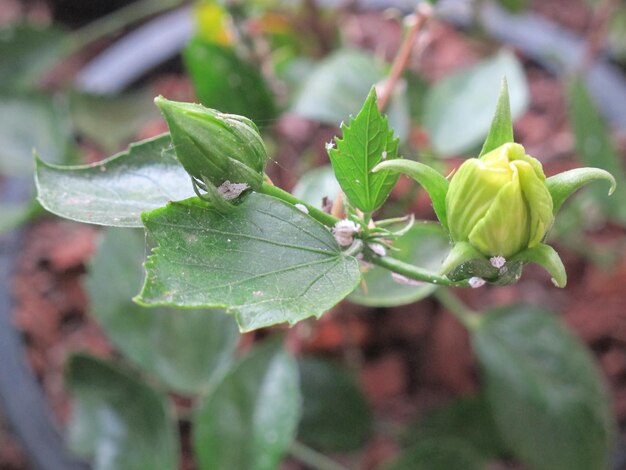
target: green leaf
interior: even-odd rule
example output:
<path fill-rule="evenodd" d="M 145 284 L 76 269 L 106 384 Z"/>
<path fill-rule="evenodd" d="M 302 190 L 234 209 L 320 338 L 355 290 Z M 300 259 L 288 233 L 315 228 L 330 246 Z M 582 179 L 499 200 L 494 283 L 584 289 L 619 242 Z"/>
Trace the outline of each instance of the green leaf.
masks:
<path fill-rule="evenodd" d="M 526 262 L 530 262 L 538 264 L 548 271 L 552 277 L 552 282 L 558 287 L 564 288 L 568 280 L 565 268 L 557 252 L 551 246 L 544 244 L 540 244 L 528 249 L 527 249 L 511 258 L 511 262 L 521 261 Z"/>
<path fill-rule="evenodd" d="M 522 66 L 512 52 L 502 51 L 493 57 L 482 61 L 473 66 L 450 75 L 434 84 L 425 97 L 424 124 L 430 137 L 433 148 L 444 156 L 456 155 L 474 149 L 485 137 L 489 131 L 493 116 L 493 111 L 497 104 L 502 77 L 506 75 L 511 95 L 510 107 L 513 120 L 519 117 L 527 107 L 529 94 L 526 80 Z"/>
<path fill-rule="evenodd" d="M 196 394 L 206 393 L 222 376 L 231 363 L 239 338 L 235 321 L 221 311 L 191 310 L 177 310 L 165 308 L 146 309 L 130 301 L 140 286 L 143 275 L 144 235 L 139 231 L 109 228 L 104 232 L 96 255 L 90 264 L 86 282 L 92 313 L 108 337 L 127 358 L 160 380 L 169 387 L 181 393 Z"/>
<path fill-rule="evenodd" d="M 193 188 L 188 175 L 176 158 L 168 134 L 132 144 L 129 149 L 110 158 L 94 164 L 73 166 L 60 166 L 48 164 L 38 159 L 36 163 L 36 180 L 39 202 L 49 211 L 59 216 L 86 223 L 124 227 L 142 227 L 140 213 L 160 207 L 171 201 L 186 199 L 194 195 Z"/>
<path fill-rule="evenodd" d="M 447 229 L 447 217 L 445 200 L 449 185 L 448 180 L 433 168 L 420 162 L 402 159 L 380 162 L 372 171 L 376 174 L 378 171 L 385 170 L 394 173 L 402 173 L 408 175 L 419 183 L 426 191 L 431 199 L 435 212 L 443 227 Z"/>
<path fill-rule="evenodd" d="M 357 117 L 352 119 L 349 126 L 343 128 L 343 139 L 336 139 L 336 148 L 331 148 L 328 152 L 336 177 L 344 192 L 352 204 L 366 213 L 371 213 L 380 207 L 386 199 L 398 179 L 398 175 L 384 170 L 374 174 L 372 170 L 376 165 L 384 160 L 392 160 L 398 158 L 398 139 L 394 137 L 393 131 L 388 127 L 388 120 L 378 110 L 375 91 L 373 87 Z"/>
<path fill-rule="evenodd" d="M 622 204 L 626 197 L 626 176 L 619 152 L 613 142 L 606 125 L 589 94 L 582 78 L 575 76 L 567 83 L 568 112 L 570 121 L 575 139 L 576 150 L 584 164 L 605 170 L 612 174 L 617 182 L 617 194 L 610 199 L 602 186 L 595 185 L 589 189 L 594 199 L 599 202 L 604 209 L 605 213 L 615 220 L 626 223 L 626 205 Z"/>
<path fill-rule="evenodd" d="M 349 296 L 349 300 L 362 305 L 373 306 L 394 306 L 403 305 L 415 302 L 430 295 L 437 285 L 424 283 L 412 283 L 402 284 L 398 277 L 394 278 L 389 270 L 375 266 L 363 274 L 364 288 L 362 284 Z M 407 233 L 396 240 L 393 245 L 399 250 L 390 252 L 389 256 L 414 265 L 419 266 L 436 273 L 450 248 L 448 237 L 439 224 L 433 223 L 416 223 Z"/>
<path fill-rule="evenodd" d="M 551 195 L 553 202 L 553 212 L 556 215 L 564 202 L 576 191 L 590 182 L 603 179 L 607 181 L 611 184 L 608 194 L 611 195 L 616 188 L 616 180 L 609 172 L 596 168 L 576 168 L 578 169 L 569 170 L 547 178 L 545 183 Z"/>
<path fill-rule="evenodd" d="M 166 398 L 147 385 L 109 362 L 85 355 L 75 355 L 70 358 L 66 372 L 66 385 L 74 401 L 73 415 L 69 428 L 70 445 L 77 454 L 92 459 L 94 470 L 124 469 L 143 470 L 164 469 L 178 469 L 179 451 L 177 434 Z"/>
<path fill-rule="evenodd" d="M 506 77 L 502 77 L 501 85 L 495 112 L 490 129 L 479 156 L 480 157 L 506 143 L 514 142 L 512 120 L 510 106 L 510 102 Z"/>
<path fill-rule="evenodd" d="M 64 41 L 67 36 L 55 28 L 24 24 L 0 28 L 0 88 L 5 90 L 10 89 L 17 89 L 26 90 L 34 88 L 41 79 L 43 73 L 49 69 L 60 57 L 64 49 Z"/>
<path fill-rule="evenodd" d="M 246 116 L 261 126 L 268 124 L 275 116 L 275 109 L 272 95 L 258 67 L 240 58 L 232 47 L 219 45 L 196 37 L 189 42 L 183 52 L 183 60 L 192 82 L 198 98 L 203 105 L 226 113 Z"/>
<path fill-rule="evenodd" d="M 464 442 L 456 439 L 443 438 L 441 439 L 429 439 L 421 442 L 401 455 L 394 461 L 390 464 L 384 466 L 383 470 L 486 470 L 486 466 L 477 452 Z"/>
<path fill-rule="evenodd" d="M 79 134 L 94 142 L 101 147 L 103 151 L 109 154 L 119 150 L 120 146 L 127 144 L 138 134 L 144 126 L 152 120 L 157 119 L 160 115 L 153 102 L 153 95 L 147 90 L 140 91 L 113 96 L 103 96 L 81 93 L 77 91 L 70 94 L 70 110 L 73 122 Z"/>
<path fill-rule="evenodd" d="M 511 451 L 532 468 L 539 470 L 583 470 L 608 468 L 615 423 L 600 372 L 583 344 L 576 338 L 550 313 L 537 308 L 520 306 L 506 308 L 488 313 L 472 332 L 474 349 L 483 372 L 486 394 L 501 436 Z"/>
<path fill-rule="evenodd" d="M 304 202 L 321 209 L 323 197 L 327 197 L 331 203 L 335 201 L 341 190 L 339 183 L 338 183 L 331 165 L 326 165 L 307 171 L 298 181 L 292 191 L 293 195 Z"/>
<path fill-rule="evenodd" d="M 300 413 L 301 400 L 298 387 L 298 371 L 296 361 L 274 341 L 254 349 L 232 370 L 198 408 L 193 420 L 194 425 L 193 442 L 200 470 L 232 470 L 236 469 L 259 470 L 276 470 L 294 437 Z"/>
<path fill-rule="evenodd" d="M 344 452 L 356 450 L 362 446 L 370 434 L 372 423 L 372 415 L 367 401 L 350 371 L 330 361 L 312 357 L 304 357 L 299 362 L 301 387 L 303 399 L 303 411 L 298 433 L 298 440 L 309 446 L 328 452 Z"/>
<path fill-rule="evenodd" d="M 470 446 L 485 460 L 490 460 L 507 457 L 509 453 L 501 440 L 484 395 L 476 395 L 457 398 L 446 404 L 428 411 L 410 427 L 404 437 L 404 441 L 409 445 L 415 445 L 427 439 L 456 439 Z"/>
<path fill-rule="evenodd" d="M 228 313 L 235 314 L 241 330 L 245 331 L 285 322 L 292 324 L 310 316 L 318 317 L 337 303 L 353 290 L 360 278 L 358 263 L 353 257 L 343 255 L 339 247 L 327 228 L 293 206 L 270 196 L 251 193 L 242 204 L 223 215 L 198 199 L 192 199 L 144 214 L 143 218 L 148 234 L 157 245 L 145 264 L 147 272 L 146 282 L 137 301 L 143 304 L 226 308 Z"/>
<path fill-rule="evenodd" d="M 46 96 L 32 93 L 25 94 L 12 93 L 0 95 L 0 154 L 0 174 L 11 175 L 31 175 L 33 171 L 33 150 L 39 152 L 46 161 L 57 163 L 65 162 L 71 154 L 72 150 L 70 142 L 70 130 L 67 110 L 59 103 Z"/>
<path fill-rule="evenodd" d="M 386 67 L 371 54 L 358 49 L 339 49 L 319 62 L 303 83 L 294 100 L 291 111 L 302 117 L 335 126 L 346 120 L 361 107 L 373 85 L 385 79 L 387 74 Z M 391 99 L 387 109 L 390 125 L 402 142 L 407 140 L 409 132 L 410 122 L 408 103 L 406 92 L 402 87 L 398 87 Z"/>

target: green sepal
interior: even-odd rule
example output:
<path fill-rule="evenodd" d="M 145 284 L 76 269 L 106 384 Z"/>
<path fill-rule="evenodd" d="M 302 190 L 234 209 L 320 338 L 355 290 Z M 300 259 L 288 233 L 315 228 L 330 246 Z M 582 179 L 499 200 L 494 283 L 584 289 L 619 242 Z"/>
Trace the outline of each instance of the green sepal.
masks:
<path fill-rule="evenodd" d="M 501 86 L 495 112 L 488 135 L 484 143 L 481 151 L 479 157 L 497 148 L 506 143 L 514 142 L 514 139 L 507 80 L 504 76 L 501 82 Z"/>
<path fill-rule="evenodd" d="M 521 262 L 526 263 L 531 262 L 542 266 L 552 277 L 553 282 L 557 287 L 564 288 L 567 282 L 567 277 L 564 265 L 557 252 L 551 246 L 544 244 L 539 244 L 520 253 L 511 258 L 510 262 Z"/>
<path fill-rule="evenodd" d="M 584 168 L 579 168 L 563 172 L 546 179 L 546 185 L 552 197 L 553 203 L 553 213 L 556 214 L 564 202 L 577 190 L 592 181 L 602 179 L 609 181 L 611 184 L 608 195 L 611 195 L 616 187 L 616 181 L 612 174 L 602 169 L 586 167 Z"/>
<path fill-rule="evenodd" d="M 197 196 L 204 201 L 208 202 L 216 210 L 221 213 L 227 213 L 234 205 L 228 201 L 221 195 L 216 187 L 205 177 L 202 178 L 203 182 L 201 183 L 192 177 L 193 188 Z"/>
<path fill-rule="evenodd" d="M 499 268 L 494 267 L 489 259 L 482 254 L 468 242 L 457 242 L 443 263 L 440 272 L 444 274 L 450 279 L 454 281 L 466 280 L 474 277 L 478 277 L 496 285 L 508 285 L 516 283 L 519 279 L 521 275 L 523 267 L 523 261 L 512 259 L 507 261 L 503 267 Z"/>
<path fill-rule="evenodd" d="M 452 249 L 441 265 L 440 270 L 440 274 L 448 274 L 463 264 L 476 259 L 485 259 L 485 257 L 468 242 L 458 242 L 454 244 Z"/>
<path fill-rule="evenodd" d="M 373 173 L 384 170 L 394 173 L 400 173 L 408 175 L 419 183 L 425 189 L 432 201 L 434 210 L 443 227 L 448 230 L 447 215 L 445 201 L 449 185 L 448 180 L 442 175 L 431 167 L 416 161 L 400 159 L 388 160 L 380 163 L 372 169 Z"/>

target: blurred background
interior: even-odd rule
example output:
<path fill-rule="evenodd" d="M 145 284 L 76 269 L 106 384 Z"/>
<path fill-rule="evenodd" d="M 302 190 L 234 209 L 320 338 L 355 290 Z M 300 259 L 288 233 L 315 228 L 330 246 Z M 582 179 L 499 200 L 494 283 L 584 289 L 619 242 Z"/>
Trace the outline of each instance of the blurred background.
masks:
<path fill-rule="evenodd" d="M 67 451 L 64 437 L 72 406 L 64 385 L 63 368 L 70 353 L 82 350 L 101 357 L 142 362 L 118 344 L 120 336 L 135 328 L 138 335 L 155 325 L 131 325 L 97 311 L 94 258 L 124 256 L 116 234 L 47 215 L 34 199 L 33 148 L 47 162 L 62 164 L 92 163 L 124 150 L 130 143 L 168 131 L 152 101 L 157 94 L 251 117 L 264 135 L 272 158 L 267 170 L 274 183 L 315 204 L 336 196 L 339 188 L 329 168 L 324 144 L 340 133 L 338 124 L 357 113 L 370 87 L 384 79 L 414 17 L 415 2 L 384 0 L 267 0 L 210 2 L 173 0 L 0 0 L 0 367 L 0 470 L 83 468 Z M 600 183 L 578 194 L 564 210 L 549 236 L 566 264 L 569 281 L 566 289 L 554 289 L 546 273 L 529 266 L 518 285 L 455 292 L 470 307 L 480 311 L 522 302 L 555 312 L 589 347 L 603 373 L 620 428 L 613 469 L 626 469 L 626 197 L 626 2 L 619 0 L 440 0 L 428 25 L 419 35 L 387 110 L 391 124 L 400 138 L 404 156 L 425 162 L 447 172 L 478 151 L 491 122 L 501 77 L 508 76 L 516 140 L 543 163 L 547 176 L 578 166 L 596 166 L 613 172 L 619 188 L 610 199 Z M 472 421 L 480 404 L 478 373 L 466 332 L 424 286 L 400 286 L 372 275 L 367 293 L 361 288 L 319 320 L 307 320 L 288 333 L 289 347 L 303 357 L 315 355 L 351 371 L 357 396 L 344 397 L 364 419 L 352 421 L 337 435 L 302 431 L 305 443 L 334 454 L 350 468 L 373 469 L 397 455 L 402 446 L 443 427 L 485 436 L 492 468 L 526 468 L 491 441 L 482 423 Z M 435 219 L 427 195 L 402 177 L 386 209 L 390 216 L 413 212 L 420 219 Z M 436 236 L 413 253 L 415 262 L 436 267 L 446 246 Z M 196 468 L 188 448 L 189 424 L 181 417 L 183 468 Z M 268 332 L 242 334 L 238 348 L 243 349 Z M 193 406 L 184 392 L 173 396 L 180 410 Z M 139 285 L 138 272 L 120 272 L 128 285 Z M 110 301 L 124 305 L 117 290 L 103 287 Z M 439 409 L 426 430 L 419 418 Z M 313 371 L 329 367 L 328 381 L 338 372 L 327 365 L 309 364 Z M 470 403 L 462 420 L 449 410 Z M 284 468 L 309 468 L 288 460 Z M 143 363 L 160 360 L 154 350 Z M 410 429 L 397 440 L 397 428 Z M 110 243 L 97 243 L 104 235 Z"/>

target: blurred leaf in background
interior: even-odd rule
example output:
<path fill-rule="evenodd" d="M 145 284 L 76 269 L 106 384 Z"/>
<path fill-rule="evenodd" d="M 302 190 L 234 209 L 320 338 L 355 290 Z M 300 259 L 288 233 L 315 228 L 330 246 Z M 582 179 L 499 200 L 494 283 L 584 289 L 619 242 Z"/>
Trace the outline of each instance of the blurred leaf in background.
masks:
<path fill-rule="evenodd" d="M 476 148 L 485 138 L 490 128 L 499 93 L 502 78 L 506 77 L 508 83 L 512 118 L 516 119 L 527 109 L 529 97 L 528 85 L 522 65 L 512 52 L 503 49 L 497 54 L 470 67 L 451 74 L 433 84 L 426 94 L 424 105 L 424 125 L 430 137 L 433 149 L 444 157 L 463 154 Z"/>
<path fill-rule="evenodd" d="M 481 395 L 465 396 L 452 400 L 451 402 L 428 411 L 415 422 L 407 431 L 403 440 L 409 445 L 416 445 L 426 439 L 455 439 L 462 442 L 471 447 L 486 461 L 504 458 L 510 454 L 503 443 L 500 437 L 485 397 Z"/>
<path fill-rule="evenodd" d="M 31 92 L 21 93 L 5 93 L 0 94 L 0 174 L 9 175 L 31 175 L 33 171 L 33 151 L 37 151 L 45 161 L 53 163 L 67 163 L 73 154 L 73 147 L 71 139 L 71 127 L 67 108 L 63 102 L 38 93 Z"/>
<path fill-rule="evenodd" d="M 567 94 L 569 119 L 575 140 L 576 152 L 585 165 L 596 167 L 609 171 L 615 178 L 618 183 L 615 192 L 610 198 L 604 185 L 592 185 L 587 191 L 611 220 L 621 223 L 622 225 L 626 224 L 626 175 L 619 151 L 613 142 L 610 130 L 598 110 L 589 93 L 582 77 L 574 75 L 567 84 Z"/>
<path fill-rule="evenodd" d="M 505 444 L 521 461 L 538 470 L 583 470 L 608 468 L 616 423 L 600 371 L 583 343 L 578 339 L 551 313 L 535 307 L 509 306 L 485 314 L 471 331 L 473 347 L 482 370 L 486 395 L 496 426 Z"/>
<path fill-rule="evenodd" d="M 349 297 L 351 301 L 362 305 L 384 307 L 403 305 L 415 302 L 430 295 L 437 287 L 433 284 L 412 282 L 397 275 L 393 275 L 386 269 L 374 266 L 363 274 L 363 281 Z M 437 272 L 450 249 L 449 237 L 439 224 L 418 222 L 405 234 L 400 237 L 394 242 L 394 246 L 398 251 L 391 252 L 390 256 L 420 267 Z"/>
<path fill-rule="evenodd" d="M 142 281 L 145 238 L 142 232 L 125 229 L 108 228 L 102 235 L 97 254 L 90 264 L 86 284 L 93 315 L 114 345 L 132 362 L 178 392 L 193 395 L 206 393 L 224 374 L 234 359 L 234 352 L 239 340 L 238 330 L 233 318 L 220 310 L 179 310 L 164 308 L 148 309 L 133 303 L 131 299 L 138 291 Z"/>
<path fill-rule="evenodd" d="M 197 5 L 194 11 L 196 20 L 196 36 L 188 43 L 183 52 L 183 60 L 187 71 L 192 81 L 198 100 L 205 106 L 226 113 L 243 115 L 251 119 L 260 127 L 269 124 L 276 114 L 273 95 L 261 72 L 260 67 L 249 59 L 242 56 L 233 43 L 232 21 L 227 11 L 215 2 L 206 1 Z"/>
<path fill-rule="evenodd" d="M 317 63 L 305 79 L 295 97 L 290 110 L 301 117 L 331 125 L 336 126 L 358 112 L 372 87 L 386 77 L 386 65 L 376 60 L 370 53 L 355 49 L 346 48 L 337 50 Z M 410 125 L 409 108 L 406 96 L 406 86 L 399 86 L 392 97 L 387 112 L 390 126 L 401 141 L 407 141 Z"/>
<path fill-rule="evenodd" d="M 50 27 L 41 27 L 25 24 L 0 27 L 0 90 L 31 90 L 37 85 L 43 73 L 51 67 L 60 57 L 64 49 L 67 36 L 60 30 Z"/>
<path fill-rule="evenodd" d="M 357 450 L 364 444 L 372 429 L 372 414 L 363 392 L 349 370 L 328 360 L 312 357 L 304 357 L 299 360 L 301 390 L 303 398 L 302 415 L 297 438 L 305 444 L 326 452 L 345 452 Z"/>
<path fill-rule="evenodd" d="M 450 438 L 426 439 L 424 440 L 402 454 L 393 462 L 384 466 L 382 470 L 487 470 L 487 466 L 479 454 L 462 441 Z"/>
<path fill-rule="evenodd" d="M 198 407 L 193 418 L 194 427 L 193 442 L 200 470 L 230 470 L 239 469 L 276 470 L 295 436 L 300 415 L 301 403 L 297 362 L 277 341 L 269 341 L 253 349 L 233 367 L 216 388 Z"/>
<path fill-rule="evenodd" d="M 69 95 L 71 117 L 74 126 L 80 135 L 97 144 L 105 154 L 112 154 L 135 138 L 146 124 L 160 117 L 158 109 L 154 104 L 152 92 L 147 90 L 140 90 L 119 95 L 94 95 L 74 91 Z"/>
<path fill-rule="evenodd" d="M 79 455 L 92 460 L 94 470 L 127 469 L 156 470 L 176 470 L 179 464 L 179 439 L 170 409 L 165 397 L 146 383 L 110 362 L 82 354 L 72 356 L 67 366 L 65 384 L 75 402 L 69 429 L 70 447 Z"/>

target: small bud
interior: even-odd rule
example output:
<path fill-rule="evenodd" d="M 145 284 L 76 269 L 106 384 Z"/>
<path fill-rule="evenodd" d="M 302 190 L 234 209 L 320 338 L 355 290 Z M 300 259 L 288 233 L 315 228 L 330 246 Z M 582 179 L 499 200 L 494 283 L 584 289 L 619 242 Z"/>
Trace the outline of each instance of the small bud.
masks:
<path fill-rule="evenodd" d="M 451 238 L 455 242 L 468 242 L 484 256 L 495 257 L 498 263 L 500 258 L 508 258 L 528 248 L 532 248 L 540 243 L 553 222 L 553 205 L 552 198 L 545 184 L 545 176 L 540 162 L 534 158 L 525 154 L 524 148 L 519 144 L 507 143 L 482 156 L 466 160 L 452 177 L 446 199 L 446 210 Z"/>
<path fill-rule="evenodd" d="M 263 183 L 265 165 L 268 159 L 267 153 L 257 128 L 252 121 L 242 116 L 221 113 L 197 104 L 169 101 L 160 96 L 154 100 L 166 119 L 177 157 L 185 169 L 200 186 L 209 183 L 220 189 L 227 181 L 232 188 L 250 187 L 255 190 Z"/>
<path fill-rule="evenodd" d="M 306 214 L 309 214 L 309 210 L 308 209 L 304 204 L 298 203 L 293 206 L 302 212 Z"/>
<path fill-rule="evenodd" d="M 385 246 L 381 244 L 377 243 L 369 243 L 368 245 L 369 249 L 377 255 L 382 257 L 386 256 L 387 252 Z"/>
<path fill-rule="evenodd" d="M 334 236 L 338 244 L 343 247 L 351 245 L 354 239 L 354 235 L 359 232 L 359 226 L 354 222 L 350 220 L 341 220 L 334 225 L 333 232 Z"/>
<path fill-rule="evenodd" d="M 486 282 L 485 280 L 479 277 L 471 277 L 468 281 L 471 288 L 478 288 L 483 286 Z"/>

